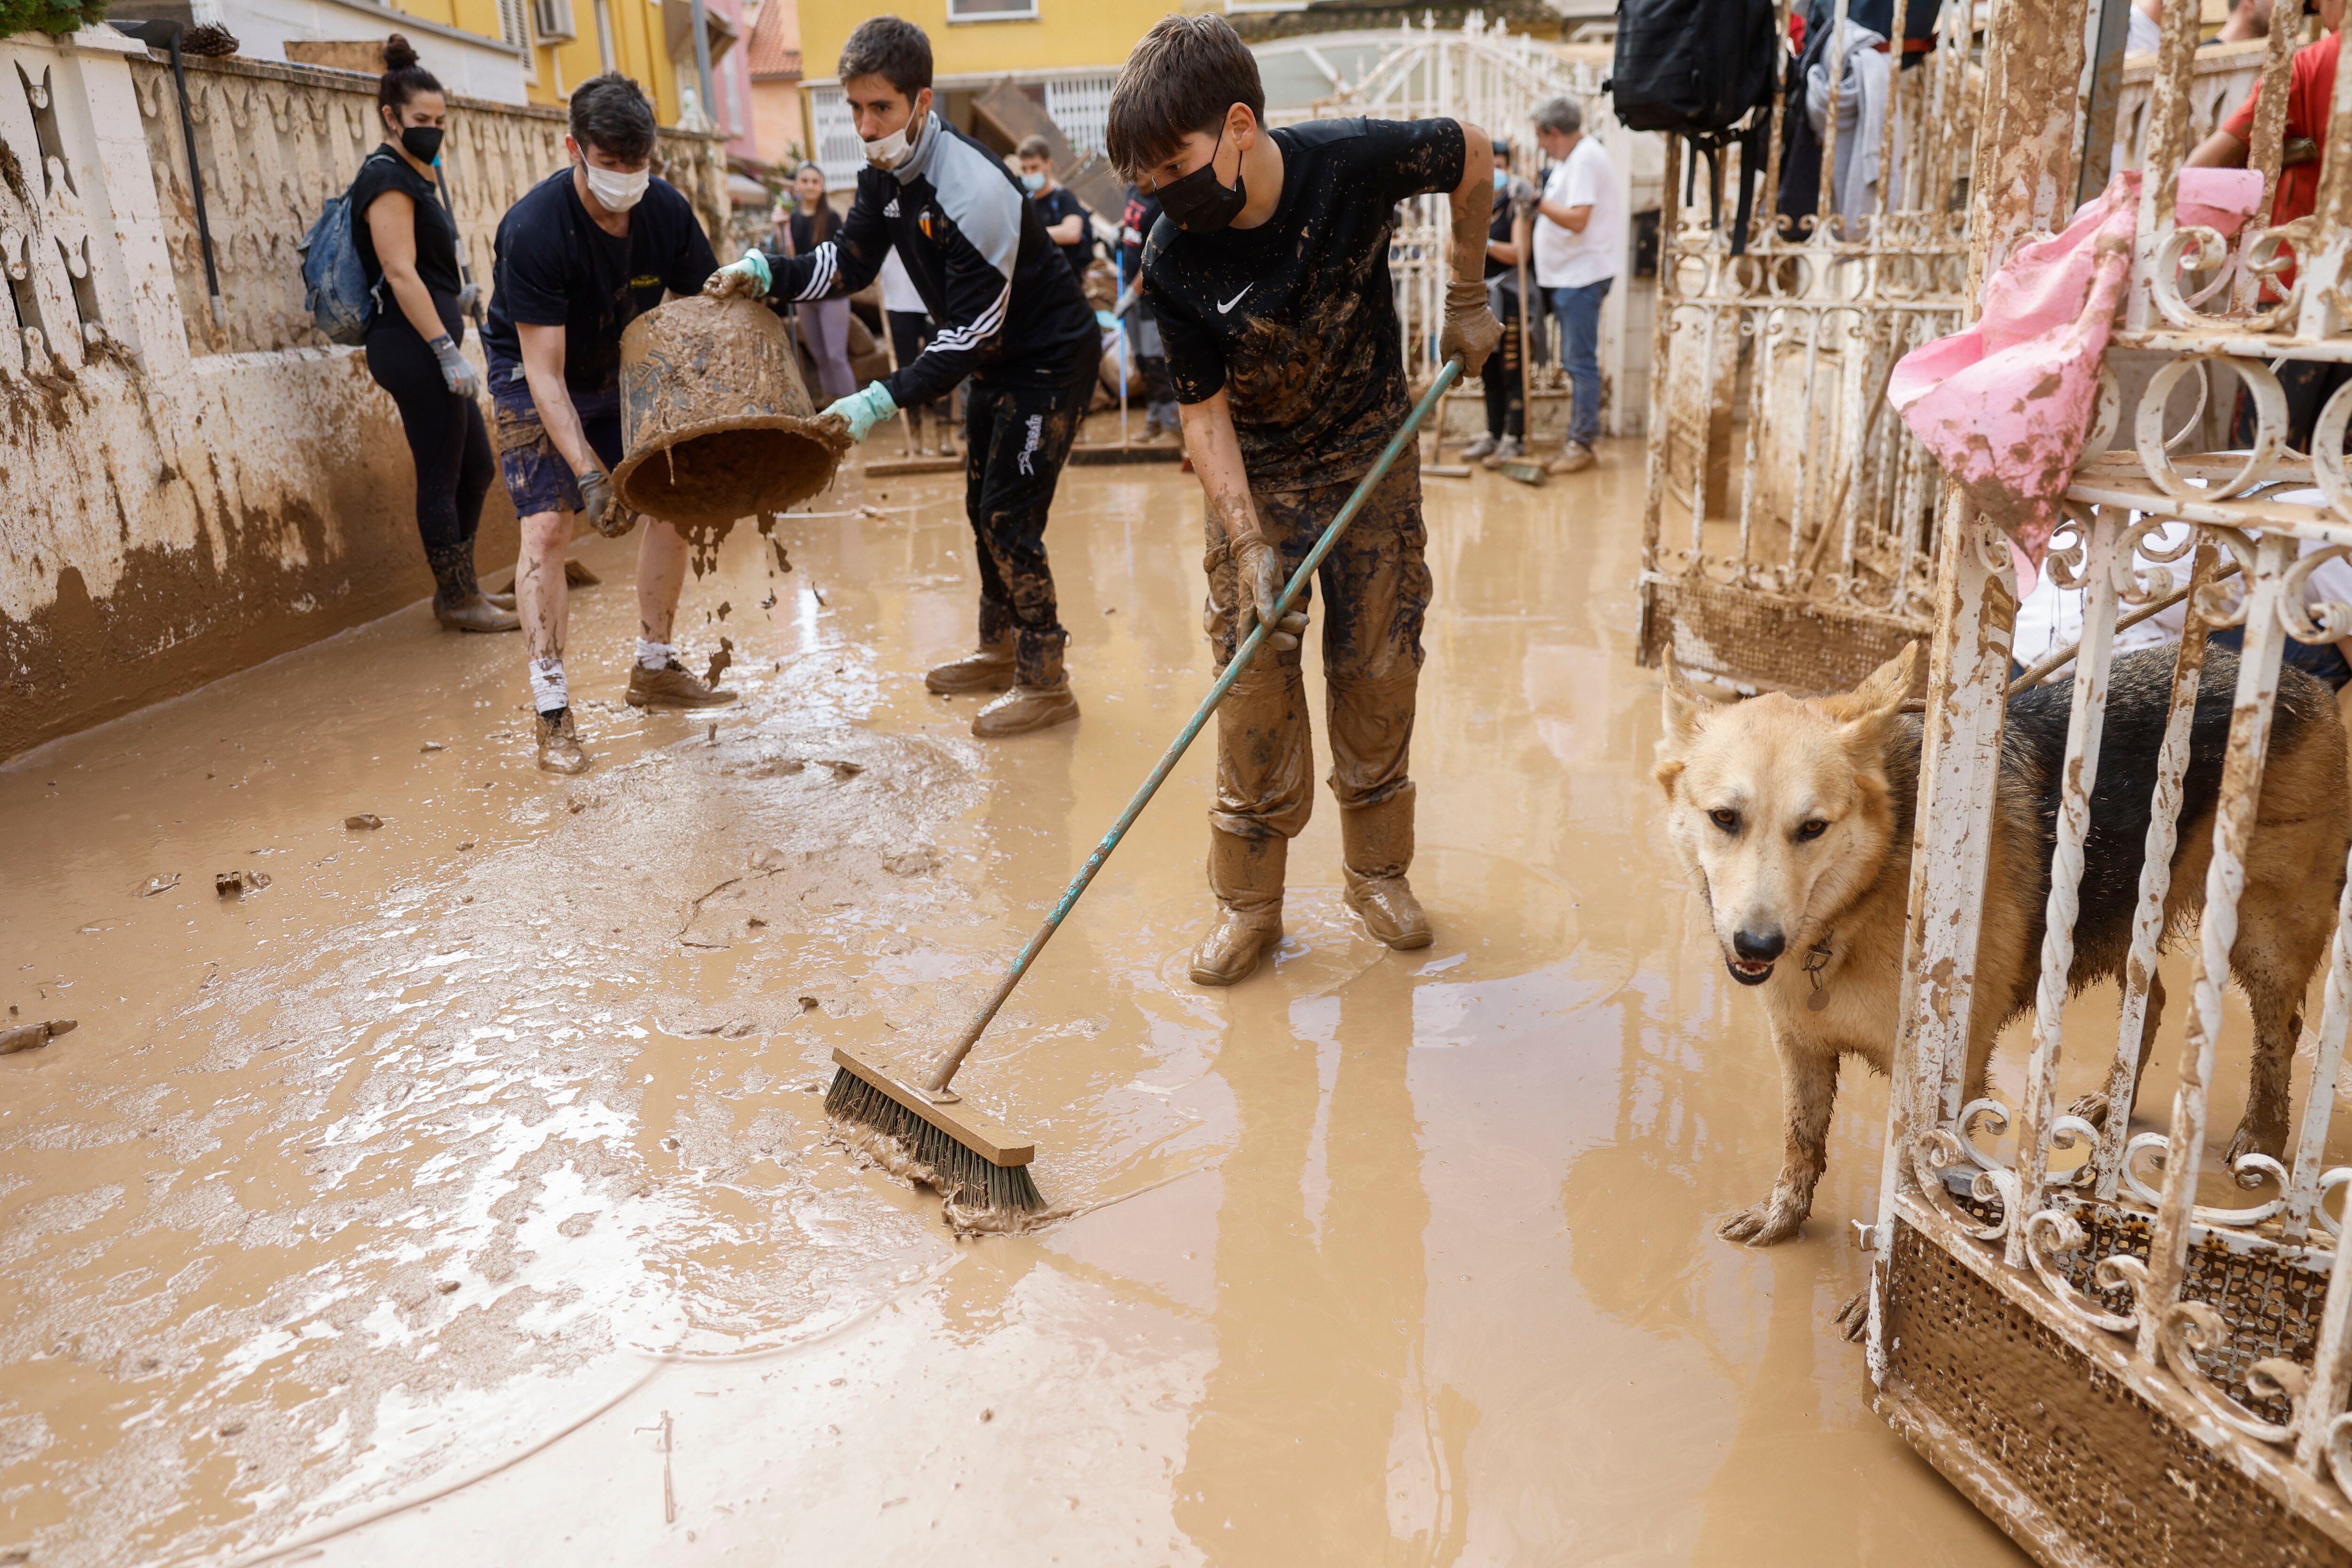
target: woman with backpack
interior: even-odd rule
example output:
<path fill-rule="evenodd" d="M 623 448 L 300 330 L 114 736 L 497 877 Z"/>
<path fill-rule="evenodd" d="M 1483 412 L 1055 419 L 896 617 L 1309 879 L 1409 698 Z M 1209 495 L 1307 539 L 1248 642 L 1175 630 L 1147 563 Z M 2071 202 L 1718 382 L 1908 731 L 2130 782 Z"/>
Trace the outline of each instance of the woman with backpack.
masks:
<path fill-rule="evenodd" d="M 376 305 L 364 342 L 370 374 L 396 404 L 415 468 L 417 526 L 436 584 L 435 614 L 444 627 L 476 632 L 514 631 L 520 626 L 510 599 L 492 600 L 478 585 L 472 548 L 485 496 L 497 472 L 495 455 L 478 400 L 480 375 L 458 351 L 473 291 L 459 268 L 457 230 L 434 178 L 447 112 L 445 92 L 404 37 L 394 33 L 385 42 L 377 102 L 385 141 L 363 163 L 347 198 L 354 245 Z"/>
<path fill-rule="evenodd" d="M 850 300 L 845 297 L 798 303 L 797 310 L 803 337 L 816 365 L 823 401 L 831 402 L 856 392 L 857 379 L 848 359 Z M 825 177 L 814 163 L 803 163 L 793 176 L 797 207 L 777 229 L 782 253 L 788 257 L 805 256 L 837 237 L 843 220 L 825 201 Z"/>

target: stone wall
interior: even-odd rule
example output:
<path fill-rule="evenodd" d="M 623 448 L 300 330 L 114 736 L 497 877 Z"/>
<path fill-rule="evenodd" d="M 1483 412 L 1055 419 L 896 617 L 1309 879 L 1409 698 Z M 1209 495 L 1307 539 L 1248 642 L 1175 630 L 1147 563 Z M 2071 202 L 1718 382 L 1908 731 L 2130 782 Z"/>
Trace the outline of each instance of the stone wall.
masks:
<path fill-rule="evenodd" d="M 218 310 L 207 292 L 176 90 L 162 58 L 102 26 L 58 41 L 26 35 L 0 42 L 0 758 L 386 613 L 431 591 L 414 531 L 414 478 L 394 411 L 354 350 L 324 344 L 309 327 L 294 247 L 327 196 L 342 189 L 373 138 L 373 80 L 352 73 L 239 60 L 187 62 L 190 101 L 220 283 Z M 560 113 L 456 99 L 447 165 L 450 195 L 476 276 L 488 279 L 495 220 L 520 193 L 563 163 Z M 664 134 L 664 172 L 691 195 L 715 232 L 724 209 L 723 171 L 708 140 Z M 479 554 L 486 567 L 512 557 L 513 517 L 494 486 Z"/>

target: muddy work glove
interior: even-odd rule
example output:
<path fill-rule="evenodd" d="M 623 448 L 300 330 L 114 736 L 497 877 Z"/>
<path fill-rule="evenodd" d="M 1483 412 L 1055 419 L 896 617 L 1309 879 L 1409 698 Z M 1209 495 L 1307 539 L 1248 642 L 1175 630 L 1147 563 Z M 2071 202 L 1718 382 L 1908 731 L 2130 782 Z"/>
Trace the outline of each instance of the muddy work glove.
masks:
<path fill-rule="evenodd" d="M 426 346 L 433 354 L 448 390 L 453 395 L 468 398 L 478 397 L 480 391 L 480 377 L 472 364 L 462 356 L 450 335 L 444 333 L 431 340 Z"/>
<path fill-rule="evenodd" d="M 625 532 L 633 520 L 633 514 L 618 505 L 611 477 L 602 468 L 593 467 L 576 477 L 583 499 L 582 515 L 590 526 L 606 537 L 616 537 Z"/>
<path fill-rule="evenodd" d="M 898 412 L 895 400 L 883 383 L 876 382 L 858 392 L 835 401 L 823 411 L 824 416 L 841 417 L 847 425 L 853 441 L 864 440 L 875 426 Z"/>
<path fill-rule="evenodd" d="M 1438 350 L 1441 361 L 1458 355 L 1463 359 L 1463 378 L 1477 375 L 1485 363 L 1500 342 L 1503 329 L 1488 306 L 1486 284 L 1480 279 L 1449 281 Z"/>
<path fill-rule="evenodd" d="M 1304 607 L 1296 605 L 1277 619 L 1274 613 L 1288 577 L 1285 557 L 1256 533 L 1249 533 L 1235 539 L 1232 544 L 1239 598 L 1236 629 L 1237 643 L 1246 638 L 1255 626 L 1263 622 L 1268 628 L 1267 643 L 1280 652 L 1297 648 L 1309 618 Z"/>
<path fill-rule="evenodd" d="M 483 295 L 481 285 L 477 282 L 468 281 L 464 283 L 457 298 L 457 303 L 460 313 L 470 318 L 478 319 Z"/>
<path fill-rule="evenodd" d="M 1507 186 L 1507 194 L 1510 201 L 1516 207 L 1523 209 L 1534 205 L 1538 200 L 1539 194 L 1537 186 L 1526 176 L 1512 176 Z"/>
<path fill-rule="evenodd" d="M 757 299 L 766 296 L 772 289 L 772 274 L 766 257 L 756 248 L 750 248 L 739 260 L 715 271 L 704 284 L 702 292 L 709 297 Z"/>

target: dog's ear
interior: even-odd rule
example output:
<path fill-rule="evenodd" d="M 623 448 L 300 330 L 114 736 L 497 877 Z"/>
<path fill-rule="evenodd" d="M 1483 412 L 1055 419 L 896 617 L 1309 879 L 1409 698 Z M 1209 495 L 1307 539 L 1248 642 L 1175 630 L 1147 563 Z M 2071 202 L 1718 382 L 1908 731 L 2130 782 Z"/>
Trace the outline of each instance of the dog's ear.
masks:
<path fill-rule="evenodd" d="M 1851 691 L 1824 700 L 1827 714 L 1841 723 L 1843 737 L 1855 756 L 1875 755 L 1911 690 L 1919 646 L 1914 640 Z"/>
<path fill-rule="evenodd" d="M 1670 650 L 1664 655 L 1663 700 L 1664 731 L 1656 747 L 1655 779 L 1671 798 L 1675 782 L 1685 766 L 1685 753 L 1698 735 L 1706 705 L 1675 663 Z"/>

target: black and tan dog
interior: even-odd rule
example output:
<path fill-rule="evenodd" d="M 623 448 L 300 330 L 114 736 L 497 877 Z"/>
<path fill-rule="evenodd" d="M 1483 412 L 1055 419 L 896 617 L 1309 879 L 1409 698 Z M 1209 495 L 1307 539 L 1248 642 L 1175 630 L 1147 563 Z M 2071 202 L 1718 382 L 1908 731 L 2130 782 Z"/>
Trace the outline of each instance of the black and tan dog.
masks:
<path fill-rule="evenodd" d="M 1911 684 L 1916 644 L 1848 693 L 1804 701 L 1776 694 L 1710 707 L 1669 667 L 1655 774 L 1669 798 L 1669 835 L 1704 900 L 1731 975 L 1762 999 L 1781 1068 L 1785 1147 L 1782 1171 L 1769 1195 L 1720 1225 L 1720 1236 L 1762 1247 L 1788 1238 L 1807 1215 L 1822 1167 L 1841 1056 L 1855 1055 L 1885 1073 L 1895 1037 L 1922 721 L 1899 710 Z M 2281 1153 L 2287 1136 L 2289 1072 L 2305 988 L 2329 942 L 2352 832 L 2345 732 L 2331 692 L 2291 667 L 2282 671 L 2231 969 L 2250 1000 L 2256 1040 L 2246 1110 L 2229 1152 Z M 2039 686 L 2009 700 L 1985 893 L 1964 1093 L 1979 1095 L 1994 1036 L 2006 1021 L 2032 1006 L 2039 972 L 2072 679 Z M 2167 645 L 2115 658 L 2080 893 L 2072 986 L 2121 974 L 2125 966 L 2176 648 Z M 2203 666 L 2168 903 L 2168 933 L 2195 921 L 2203 899 L 2238 658 L 2216 646 Z M 2152 985 L 2140 1058 L 2144 1070 L 2164 998 Z"/>

